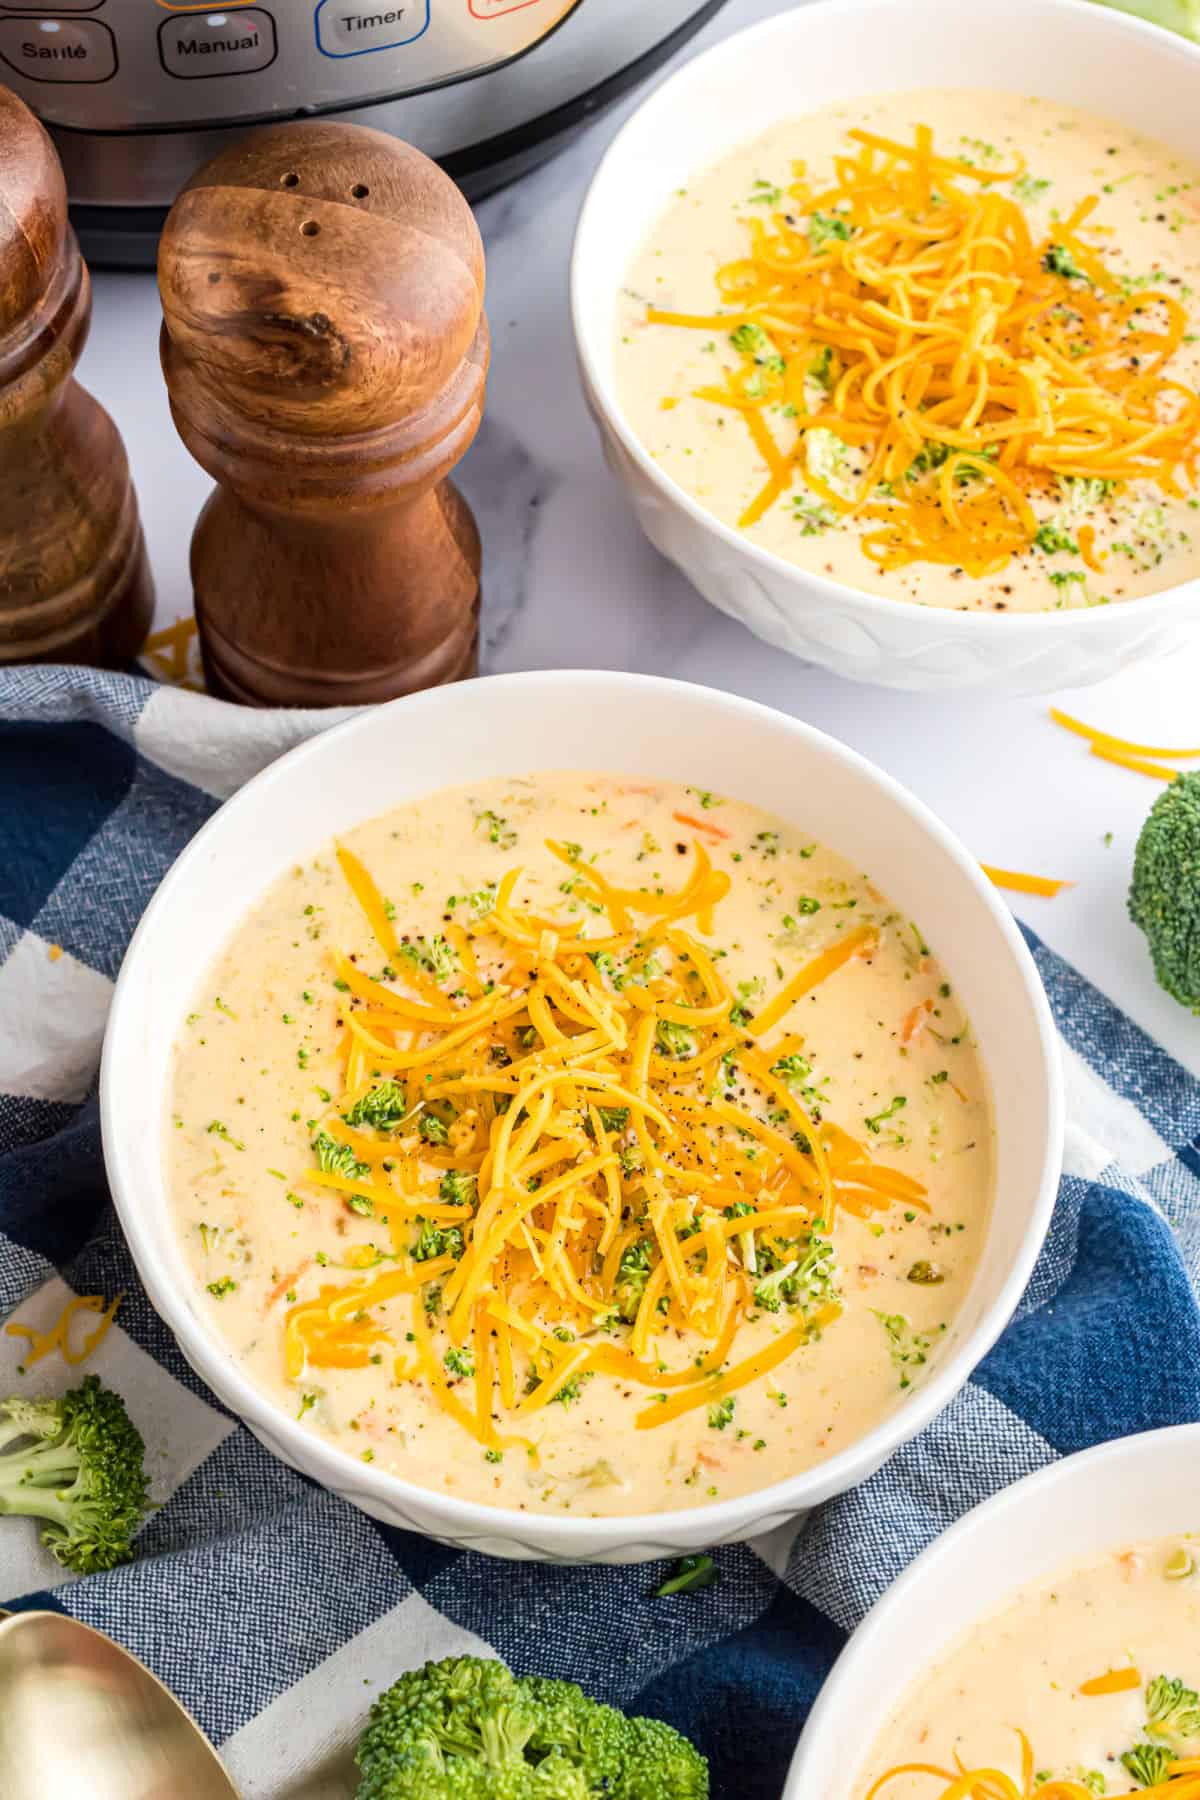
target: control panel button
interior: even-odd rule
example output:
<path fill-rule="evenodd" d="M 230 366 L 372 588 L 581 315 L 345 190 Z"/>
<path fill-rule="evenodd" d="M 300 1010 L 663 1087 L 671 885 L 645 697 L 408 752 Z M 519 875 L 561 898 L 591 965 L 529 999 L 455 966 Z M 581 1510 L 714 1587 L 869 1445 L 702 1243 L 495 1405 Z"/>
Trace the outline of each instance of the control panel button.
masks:
<path fill-rule="evenodd" d="M 331 57 L 349 57 L 397 47 L 413 42 L 424 34 L 430 23 L 430 0 L 403 0 L 372 4 L 370 0 L 319 0 L 315 16 L 317 44 L 322 53 Z"/>
<path fill-rule="evenodd" d="M 47 8 L 55 13 L 78 12 L 87 12 L 97 10 L 105 4 L 105 0 L 46 0 Z M 28 13 L 31 0 L 0 0 L 0 12 Z"/>
<path fill-rule="evenodd" d="M 230 14 L 222 11 L 177 16 L 163 21 L 158 28 L 160 60 L 169 75 L 183 79 L 201 79 L 255 72 L 267 68 L 277 56 L 277 37 L 272 15 L 260 8 L 250 8 Z"/>
<path fill-rule="evenodd" d="M 117 70 L 116 39 L 106 25 L 91 19 L 44 18 L 0 18 L 0 60 L 27 78 L 44 83 L 96 84 L 109 80 Z"/>

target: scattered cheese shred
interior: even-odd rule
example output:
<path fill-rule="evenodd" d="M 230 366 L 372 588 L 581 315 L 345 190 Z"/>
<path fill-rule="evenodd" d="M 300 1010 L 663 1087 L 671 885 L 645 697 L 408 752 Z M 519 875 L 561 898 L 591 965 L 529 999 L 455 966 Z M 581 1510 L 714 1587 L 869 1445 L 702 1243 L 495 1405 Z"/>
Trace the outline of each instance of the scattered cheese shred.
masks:
<path fill-rule="evenodd" d="M 203 682 L 193 676 L 190 668 L 192 653 L 196 645 L 198 630 L 195 618 L 181 616 L 170 626 L 157 630 L 149 635 L 142 645 L 139 655 L 146 658 L 155 674 L 166 682 L 195 691 L 203 691 Z"/>
<path fill-rule="evenodd" d="M 1069 881 L 999 868 L 991 865 L 981 864 L 982 871 L 995 886 L 1032 895 L 1051 897 L 1074 884 Z"/>
<path fill-rule="evenodd" d="M 1121 1669 L 1108 1671 L 1104 1674 L 1081 1683 L 1078 1690 L 1081 1695 L 1089 1697 L 1099 1697 L 1142 1688 L 1142 1679 L 1139 1671 L 1134 1666 Z"/>
<path fill-rule="evenodd" d="M 292 1277 L 282 1328 L 285 1369 L 298 1382 L 313 1368 L 362 1368 L 412 1333 L 402 1372 L 492 1454 L 509 1442 L 496 1433 L 496 1405 L 518 1420 L 575 1397 L 582 1382 L 600 1375 L 670 1393 L 636 1420 L 651 1427 L 766 1375 L 838 1317 L 840 1306 L 821 1285 L 773 1340 L 729 1366 L 761 1266 L 771 1244 L 805 1245 L 832 1229 L 840 1208 L 863 1217 L 895 1205 L 926 1208 L 922 1183 L 880 1162 L 831 1120 L 813 1120 L 775 1065 L 799 1041 L 785 1035 L 770 1049 L 761 1042 L 800 997 L 876 946 L 878 931 L 863 925 L 837 938 L 782 986 L 749 1023 L 735 1024 L 735 1001 L 703 940 L 731 881 L 695 839 L 690 876 L 677 892 L 619 888 L 568 844 L 547 847 L 572 870 L 571 891 L 608 920 L 542 919 L 521 901 L 519 868 L 503 875 L 491 912 L 469 924 L 455 920 L 453 996 L 402 955 L 375 881 L 355 854 L 339 846 L 337 862 L 394 971 L 378 981 L 335 952 L 331 971 L 343 997 L 339 1025 L 350 1045 L 345 1088 L 317 1127 L 338 1149 L 295 1177 L 386 1227 L 392 1253 L 364 1244 L 346 1254 L 345 1269 L 382 1268 L 339 1283 L 324 1266 L 319 1289 L 296 1301 Z M 661 1366 L 650 1345 L 664 1331 L 693 1333 L 706 1347 L 674 1370 Z M 737 1104 L 714 1078 L 720 1059 L 738 1063 Z M 416 1323 L 395 1324 L 383 1310 L 404 1296 Z"/>
<path fill-rule="evenodd" d="M 965 1769 L 959 1761 L 955 1770 L 931 1763 L 900 1764 L 886 1771 L 870 1788 L 865 1800 L 875 1800 L 891 1782 L 909 1775 L 931 1776 L 943 1784 L 937 1792 L 930 1791 L 930 1800 L 1094 1800 L 1094 1790 L 1073 1777 L 1040 1776 L 1035 1773 L 1035 1761 L 1029 1741 L 1024 1732 L 1017 1732 L 1023 1761 L 1019 1780 L 996 1768 Z M 1140 1800 L 1200 1800 L 1200 1758 L 1178 1758 L 1171 1763 L 1165 1780 L 1136 1790 Z"/>
<path fill-rule="evenodd" d="M 1194 484 L 1200 444 L 1200 395 L 1163 372 L 1190 328 L 1186 308 L 1168 292 L 1124 293 L 1085 228 L 1099 198 L 1090 195 L 1054 226 L 1052 237 L 1036 240 L 1018 199 L 999 190 L 1021 170 L 986 168 L 935 152 L 929 127 L 917 126 L 913 145 L 853 128 L 829 186 L 814 188 L 801 166 L 773 212 L 747 220 L 747 252 L 716 272 L 722 311 L 697 314 L 648 308 L 648 324 L 726 332 L 741 361 L 695 395 L 742 419 L 767 478 L 739 522 L 750 526 L 798 481 L 832 516 L 861 520 L 863 552 L 886 570 L 921 561 L 955 565 L 975 577 L 993 574 L 1033 542 L 1041 526 L 1030 500 L 1057 496 L 1061 479 L 1152 480 L 1169 495 Z M 1099 567 L 1090 537 L 1080 547 L 1089 568 Z"/>
<path fill-rule="evenodd" d="M 1169 783 L 1175 780 L 1182 773 L 1179 769 L 1164 763 L 1129 754 L 1100 742 L 1092 742 L 1091 754 L 1101 759 L 1154 779 Z"/>
<path fill-rule="evenodd" d="M 1125 756 L 1155 759 L 1175 759 L 1184 760 L 1200 757 L 1200 748 L 1163 748 L 1127 740 L 1098 728 L 1090 726 L 1054 707 L 1049 709 L 1049 717 L 1063 728 L 1087 740 L 1092 746 L 1101 745 L 1110 752 L 1118 752 Z"/>
<path fill-rule="evenodd" d="M 639 1429 L 652 1428 L 699 1406 L 718 1402 L 727 1395 L 770 1372 L 803 1347 L 840 1316 L 841 1306 L 831 1303 L 809 1318 L 782 1332 L 775 1341 L 733 1367 L 703 1383 L 686 1389 L 646 1409 L 637 1415 L 635 1423 Z"/>
<path fill-rule="evenodd" d="M 73 1296 L 66 1304 L 52 1327 L 45 1333 L 18 1321 L 9 1322 L 5 1328 L 6 1335 L 26 1339 L 30 1346 L 23 1358 L 24 1367 L 32 1366 L 57 1349 L 68 1366 L 78 1366 L 88 1358 L 106 1336 L 124 1296 L 119 1294 L 107 1306 L 102 1295 Z M 71 1322 L 81 1311 L 102 1315 L 96 1328 L 84 1337 L 77 1349 L 72 1348 L 70 1338 Z"/>
<path fill-rule="evenodd" d="M 749 1035 L 757 1038 L 779 1022 L 792 1005 L 846 963 L 858 956 L 868 956 L 877 945 L 878 935 L 873 927 L 860 927 L 829 947 L 794 975 L 768 1005 L 753 1017 L 746 1028 Z"/>
<path fill-rule="evenodd" d="M 336 852 L 339 866 L 386 956 L 390 959 L 398 954 L 397 937 L 385 904 L 371 876 L 357 856 L 342 846 L 338 846 Z"/>

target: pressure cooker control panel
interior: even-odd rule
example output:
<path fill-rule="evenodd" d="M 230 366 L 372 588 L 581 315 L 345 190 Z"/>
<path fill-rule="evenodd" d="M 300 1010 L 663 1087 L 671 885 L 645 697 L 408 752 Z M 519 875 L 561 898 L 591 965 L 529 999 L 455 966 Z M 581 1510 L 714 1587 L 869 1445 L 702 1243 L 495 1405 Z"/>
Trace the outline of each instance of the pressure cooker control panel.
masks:
<path fill-rule="evenodd" d="M 571 11 L 579 0 L 227 0 L 216 8 L 168 0 L 0 0 L 0 80 L 15 89 L 45 121 L 95 131 L 158 130 L 295 116 L 398 96 L 480 73 L 530 49 Z"/>

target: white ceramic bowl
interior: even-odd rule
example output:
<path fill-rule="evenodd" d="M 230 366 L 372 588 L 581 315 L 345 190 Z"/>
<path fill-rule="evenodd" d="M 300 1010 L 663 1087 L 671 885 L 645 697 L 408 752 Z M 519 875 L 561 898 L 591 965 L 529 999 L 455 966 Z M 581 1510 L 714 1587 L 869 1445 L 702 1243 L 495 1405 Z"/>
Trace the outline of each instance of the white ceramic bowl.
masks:
<path fill-rule="evenodd" d="M 1062 1460 L 1011 1486 L 969 1513 L 934 1542 L 892 1586 L 854 1633 L 812 1708 L 791 1766 L 782 1800 L 857 1800 L 875 1741 L 911 1687 L 973 1625 L 1000 1610 L 1016 1590 L 1077 1562 L 1130 1542 L 1196 1531 L 1200 1476 L 1200 1425 L 1191 1424 L 1120 1439 Z M 913 1643 L 920 1644 L 921 1663 L 913 1664 Z"/>
<path fill-rule="evenodd" d="M 132 941 L 116 989 L 102 1058 L 101 1101 L 106 1165 L 120 1217 L 148 1294 L 195 1370 L 276 1455 L 383 1521 L 498 1555 L 559 1560 L 641 1560 L 738 1540 L 776 1525 L 866 1477 L 949 1401 L 996 1338 L 1020 1296 L 1047 1228 L 1060 1166 L 1061 1098 L 1055 1034 L 1040 981 L 1011 917 L 968 854 L 921 804 L 855 754 L 800 723 L 744 700 L 692 686 L 625 674 L 533 672 L 438 689 L 367 712 L 292 751 L 251 782 L 202 829 L 164 880 Z M 798 824 L 869 872 L 943 957 L 976 1032 L 993 1090 L 999 1145 L 997 1194 L 980 1269 L 955 1332 L 927 1383 L 876 1429 L 821 1467 L 748 1496 L 690 1511 L 598 1520 L 505 1511 L 428 1491 L 352 1458 L 303 1428 L 253 1385 L 202 1316 L 173 1226 L 163 1159 L 171 1048 L 202 975 L 246 910 L 279 874 L 360 820 L 438 789 L 506 772 L 597 768 L 665 778 L 747 797 Z"/>
<path fill-rule="evenodd" d="M 614 377 L 618 289 L 634 255 L 679 186 L 776 123 L 836 101 L 886 91 L 946 87 L 1026 92 L 1081 106 L 1154 136 L 1200 165 L 1200 48 L 1136 19 L 1084 0 L 814 0 L 745 30 L 687 63 L 653 92 L 619 133 L 595 175 L 579 220 L 571 272 L 572 316 L 584 388 L 609 461 L 651 542 L 683 571 L 707 599 L 773 645 L 851 678 L 908 689 L 984 688 L 1017 695 L 1093 683 L 1136 661 L 1166 655 L 1180 646 L 1200 622 L 1200 580 L 1152 596 L 1084 611 L 999 615 L 948 611 L 868 594 L 798 568 L 716 520 L 651 460 L 623 414 Z"/>

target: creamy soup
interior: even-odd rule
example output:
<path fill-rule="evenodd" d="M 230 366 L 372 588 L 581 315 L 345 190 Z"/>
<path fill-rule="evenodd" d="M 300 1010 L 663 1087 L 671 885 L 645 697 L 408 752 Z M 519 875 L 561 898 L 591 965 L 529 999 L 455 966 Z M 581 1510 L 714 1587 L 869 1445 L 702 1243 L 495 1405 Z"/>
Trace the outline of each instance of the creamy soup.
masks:
<path fill-rule="evenodd" d="M 1089 1795 L 1124 1794 L 1165 1781 L 1174 1760 L 1200 1755 L 1200 1584 L 1196 1569 L 1200 1537 L 1128 1545 L 1023 1590 L 1008 1608 L 972 1631 L 911 1693 L 873 1750 L 868 1778 L 854 1787 L 859 1800 L 941 1800 L 944 1793 L 961 1794 L 959 1770 L 994 1770 L 1015 1785 L 986 1788 L 998 1800 L 1045 1793 L 1045 1800 L 1088 1800 Z M 1030 1785 L 1021 1773 L 1026 1744 L 1032 1761 Z M 922 1771 L 904 1771 L 909 1764 L 927 1765 Z"/>
<path fill-rule="evenodd" d="M 630 267 L 619 306 L 618 389 L 629 422 L 660 467 L 721 521 L 795 564 L 868 592 L 951 609 L 1010 612 L 1087 607 L 1141 596 L 1200 575 L 1200 516 L 1192 479 L 1200 425 L 1200 173 L 1160 145 L 1076 109 L 1013 95 L 951 90 L 870 97 L 783 122 L 681 189 Z M 923 164 L 915 156 L 922 126 L 933 134 Z"/>
<path fill-rule="evenodd" d="M 951 979 L 921 935 L 857 869 L 762 810 L 706 792 L 598 775 L 542 775 L 447 791 L 374 820 L 282 878 L 242 923 L 200 989 L 178 1040 L 166 1144 L 176 1221 L 201 1308 L 239 1361 L 280 1406 L 344 1451 L 433 1489 L 510 1507 L 601 1515 L 700 1505 L 777 1482 L 846 1448 L 918 1386 L 952 1334 L 985 1238 L 994 1156 L 985 1075 Z"/>

